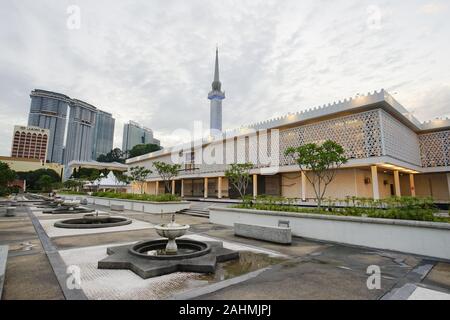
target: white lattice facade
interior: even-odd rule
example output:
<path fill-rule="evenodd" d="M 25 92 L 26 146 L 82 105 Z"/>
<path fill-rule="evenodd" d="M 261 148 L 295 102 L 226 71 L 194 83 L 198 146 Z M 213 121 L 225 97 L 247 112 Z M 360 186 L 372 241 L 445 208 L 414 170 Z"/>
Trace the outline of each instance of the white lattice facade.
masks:
<path fill-rule="evenodd" d="M 419 135 L 420 148 L 422 167 L 441 167 L 450 166 L 450 130 L 445 131 L 437 132 L 423 134 Z"/>
<path fill-rule="evenodd" d="M 381 156 L 383 154 L 382 149 L 382 141 L 380 123 L 380 115 L 378 111 L 374 110 L 344 117 L 323 121 L 317 123 L 296 127 L 281 131 L 280 138 L 280 153 L 281 165 L 290 165 L 294 164 L 293 160 L 284 155 L 284 151 L 289 147 L 296 147 L 310 143 L 320 143 L 331 139 L 344 147 L 346 157 L 349 159 L 358 159 Z"/>

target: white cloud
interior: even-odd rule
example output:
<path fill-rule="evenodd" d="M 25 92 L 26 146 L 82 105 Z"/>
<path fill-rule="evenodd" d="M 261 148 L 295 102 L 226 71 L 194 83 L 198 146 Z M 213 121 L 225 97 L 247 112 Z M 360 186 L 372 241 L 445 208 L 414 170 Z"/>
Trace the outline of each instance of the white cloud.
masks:
<path fill-rule="evenodd" d="M 54 90 L 88 102 L 113 114 L 116 119 L 115 145 L 121 147 L 123 122 L 134 120 L 153 129 L 165 147 L 182 141 L 184 137 L 171 133 L 178 128 L 190 129 L 193 121 L 200 120 L 209 125 L 209 102 L 206 97 L 212 83 L 215 44 L 219 43 L 221 79 L 226 95 L 223 105 L 224 127 L 230 128 L 341 99 L 358 93 L 383 88 L 398 91 L 397 99 L 424 120 L 448 113 L 450 90 L 449 86 L 450 22 L 444 15 L 424 15 L 422 11 L 427 4 L 422 1 L 400 2 L 376 1 L 381 15 L 380 30 L 368 27 L 367 22 L 374 1 L 295 1 L 223 1 L 182 0 L 117 2 L 78 0 L 81 11 L 81 29 L 72 31 L 66 28 L 67 8 L 73 1 L 4 0 L 1 5 L 0 16 L 0 116 L 0 154 L 9 154 L 13 124 L 26 124 L 29 107 L 29 92 L 35 88 Z"/>
<path fill-rule="evenodd" d="M 447 4 L 441 3 L 428 3 L 420 7 L 420 11 L 425 14 L 429 14 L 430 15 L 443 12 L 444 10 L 445 12 L 447 8 Z"/>

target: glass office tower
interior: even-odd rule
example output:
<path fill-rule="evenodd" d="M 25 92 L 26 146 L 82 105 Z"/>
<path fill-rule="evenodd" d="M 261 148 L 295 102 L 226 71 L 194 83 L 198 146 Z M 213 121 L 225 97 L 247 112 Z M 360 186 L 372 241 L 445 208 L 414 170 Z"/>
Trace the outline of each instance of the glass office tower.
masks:
<path fill-rule="evenodd" d="M 31 102 L 30 111 L 28 122 L 28 126 L 33 126 L 43 128 L 49 130 L 49 137 L 48 144 L 47 161 L 62 164 L 63 162 L 63 154 L 64 138 L 66 123 L 67 113 L 70 101 L 70 97 L 59 93 L 36 89 L 30 93 Z"/>
<path fill-rule="evenodd" d="M 122 151 L 126 152 L 131 150 L 135 145 L 142 144 L 153 144 L 160 145 L 160 141 L 154 138 L 152 130 L 148 128 L 144 127 L 133 121 L 128 121 L 130 122 L 124 125 L 123 134 Z"/>
<path fill-rule="evenodd" d="M 64 158 L 64 164 L 68 164 L 71 160 L 88 161 L 92 160 L 93 139 L 96 120 L 97 110 L 94 106 L 80 100 L 72 99 L 71 101 L 65 149 Z"/>
<path fill-rule="evenodd" d="M 112 116 L 112 114 L 99 110 L 97 110 L 96 122 L 95 125 L 93 141 L 92 159 L 95 160 L 102 154 L 106 154 L 112 150 L 113 146 L 114 130 L 115 124 L 115 120 Z"/>

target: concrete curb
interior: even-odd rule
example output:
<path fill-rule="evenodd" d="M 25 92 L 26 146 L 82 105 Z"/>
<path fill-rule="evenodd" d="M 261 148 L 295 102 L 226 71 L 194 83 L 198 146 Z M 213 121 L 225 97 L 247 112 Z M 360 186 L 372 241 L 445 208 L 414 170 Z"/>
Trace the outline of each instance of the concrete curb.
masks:
<path fill-rule="evenodd" d="M 66 300 L 88 300 L 82 289 L 71 289 L 67 288 L 67 279 L 69 275 L 67 272 L 67 267 L 56 248 L 52 243 L 50 238 L 48 237 L 39 221 L 36 217 L 32 212 L 30 208 L 26 208 L 34 227 L 51 266 Z"/>

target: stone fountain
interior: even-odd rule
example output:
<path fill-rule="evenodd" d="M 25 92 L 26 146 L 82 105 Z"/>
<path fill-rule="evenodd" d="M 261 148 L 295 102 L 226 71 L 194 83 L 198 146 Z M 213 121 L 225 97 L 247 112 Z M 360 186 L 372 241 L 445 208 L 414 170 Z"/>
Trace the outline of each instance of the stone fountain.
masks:
<path fill-rule="evenodd" d="M 175 222 L 175 213 L 172 216 L 171 223 L 165 224 L 155 225 L 155 229 L 160 236 L 168 239 L 167 244 L 165 248 L 165 254 L 170 255 L 177 255 L 178 248 L 175 239 L 180 237 L 184 235 L 190 227 L 189 225 L 182 225 Z"/>
<path fill-rule="evenodd" d="M 55 208 L 44 210 L 43 209 L 43 213 L 48 214 L 68 214 L 85 213 L 89 213 L 94 211 L 94 209 L 85 208 L 80 206 L 80 201 L 72 200 L 55 200 L 60 202 L 59 203 Z"/>
<path fill-rule="evenodd" d="M 198 241 L 186 238 L 177 239 L 185 234 L 191 226 L 176 223 L 174 213 L 170 222 L 166 224 L 159 224 L 154 227 L 157 233 L 165 239 L 148 240 L 142 241 L 132 245 L 127 245 L 107 248 L 108 257 L 98 262 L 98 269 L 129 269 L 145 279 L 179 271 L 209 273 L 214 273 L 216 268 L 217 263 L 239 258 L 239 252 L 224 248 L 222 242 L 206 242 Z"/>

